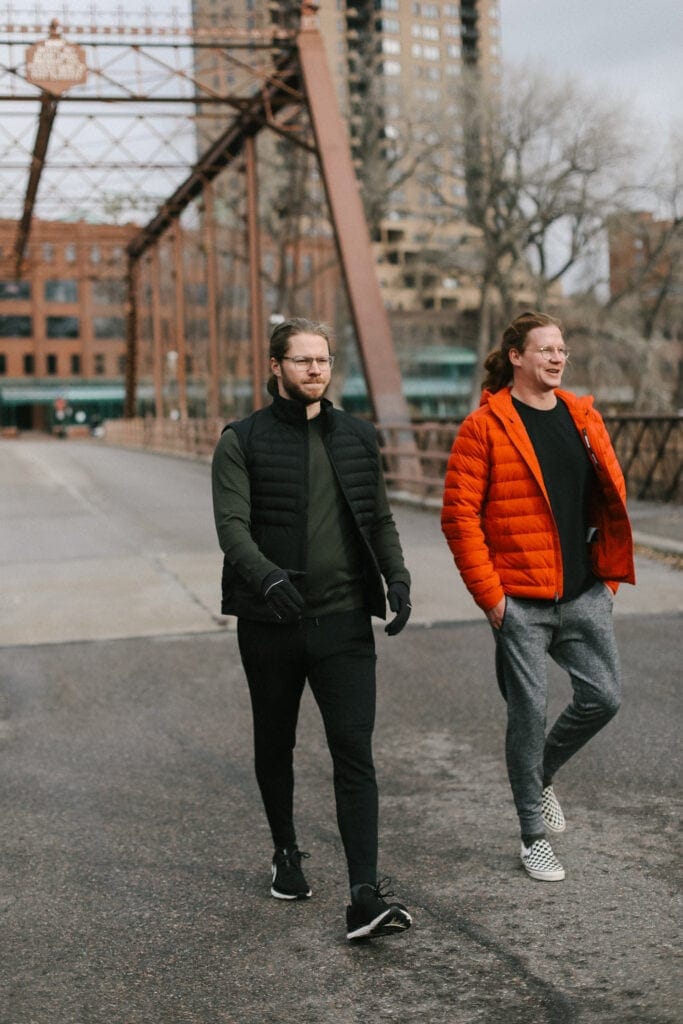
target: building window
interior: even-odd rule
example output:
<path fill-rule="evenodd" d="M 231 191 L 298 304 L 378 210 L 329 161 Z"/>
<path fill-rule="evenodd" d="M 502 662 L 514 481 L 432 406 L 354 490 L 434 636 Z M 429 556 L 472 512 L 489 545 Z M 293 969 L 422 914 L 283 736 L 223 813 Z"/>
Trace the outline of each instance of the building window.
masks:
<path fill-rule="evenodd" d="M 448 44 L 446 48 L 447 57 L 456 58 L 460 57 L 460 46 L 457 44 Z"/>
<path fill-rule="evenodd" d="M 104 375 L 106 367 L 105 356 L 103 353 L 96 353 L 94 356 L 94 373 L 97 375 Z"/>
<path fill-rule="evenodd" d="M 400 20 L 393 18 L 383 18 L 379 27 L 382 32 L 400 34 Z"/>
<path fill-rule="evenodd" d="M 439 27 L 432 25 L 423 25 L 419 23 L 413 23 L 411 27 L 411 33 L 413 37 L 435 41 L 439 41 Z"/>
<path fill-rule="evenodd" d="M 121 339 L 125 338 L 125 321 L 123 317 L 94 317 L 94 336 L 98 339 Z"/>
<path fill-rule="evenodd" d="M 43 262 L 49 263 L 53 261 L 54 257 L 54 246 L 50 243 L 43 243 L 42 250 L 42 254 Z"/>
<path fill-rule="evenodd" d="M 56 354 L 47 354 L 46 359 L 46 371 L 47 375 L 53 376 L 57 374 L 57 358 Z"/>
<path fill-rule="evenodd" d="M 386 38 L 382 40 L 381 49 L 383 53 L 397 55 L 401 53 L 401 46 L 398 40 Z"/>
<path fill-rule="evenodd" d="M 68 316 L 47 316 L 47 337 L 52 338 L 78 338 L 80 334 L 79 318 Z"/>
<path fill-rule="evenodd" d="M 391 60 L 383 62 L 383 71 L 386 76 L 400 76 L 402 71 L 400 62 Z"/>
<path fill-rule="evenodd" d="M 393 11 L 398 12 L 400 8 L 400 0 L 375 0 L 375 9 L 382 10 Z"/>
<path fill-rule="evenodd" d="M 446 36 L 459 38 L 461 34 L 460 25 L 449 23 L 444 26 L 444 33 Z"/>
<path fill-rule="evenodd" d="M 71 244 L 66 245 L 64 250 L 66 262 L 71 263 L 75 263 L 77 258 L 77 246 L 73 243 L 69 243 Z"/>
<path fill-rule="evenodd" d="M 46 280 L 44 288 L 44 293 L 46 301 L 67 303 L 73 303 L 78 301 L 78 285 L 76 280 Z"/>
<path fill-rule="evenodd" d="M 92 299 L 94 303 L 102 305 L 120 305 L 126 301 L 127 294 L 126 281 L 122 279 L 110 278 L 103 278 L 92 282 L 91 291 Z"/>
<path fill-rule="evenodd" d="M 435 82 L 436 81 L 440 81 L 441 75 L 440 68 L 433 66 L 415 65 L 413 69 L 414 76 L 420 79 L 424 79 Z"/>
<path fill-rule="evenodd" d="M 459 14 L 458 6 L 457 4 L 445 3 L 443 10 L 444 17 L 451 18 L 458 18 Z"/>
<path fill-rule="evenodd" d="M 438 61 L 440 57 L 439 47 L 431 45 L 418 43 L 412 43 L 412 56 L 418 59 L 422 59 L 432 61 Z"/>
<path fill-rule="evenodd" d="M 23 359 L 23 369 L 24 375 L 33 375 L 35 371 L 35 359 L 33 354 L 29 353 L 30 354 L 24 354 Z"/>
<path fill-rule="evenodd" d="M 81 371 L 81 356 L 78 354 L 72 354 L 70 358 L 70 369 L 72 375 L 80 375 Z"/>
<path fill-rule="evenodd" d="M 31 296 L 31 289 L 30 282 L 26 281 L 0 281 L 0 300 L 28 300 Z"/>
<path fill-rule="evenodd" d="M 438 5 L 433 3 L 413 3 L 412 12 L 414 16 L 432 19 L 438 19 L 440 15 L 440 9 Z"/>
<path fill-rule="evenodd" d="M 118 372 L 120 376 L 125 376 L 127 360 L 125 355 L 117 357 L 117 364 Z"/>
<path fill-rule="evenodd" d="M 206 282 L 190 282 L 185 285 L 184 292 L 186 303 L 195 305 L 206 306 L 208 301 L 208 288 Z"/>
<path fill-rule="evenodd" d="M 0 353 L 0 375 L 6 375 L 7 371 L 7 362 L 5 353 Z"/>
<path fill-rule="evenodd" d="M 21 316 L 5 315 L 0 317 L 0 337 L 18 337 L 20 338 L 31 337 L 32 333 L 32 318 L 29 316 Z"/>

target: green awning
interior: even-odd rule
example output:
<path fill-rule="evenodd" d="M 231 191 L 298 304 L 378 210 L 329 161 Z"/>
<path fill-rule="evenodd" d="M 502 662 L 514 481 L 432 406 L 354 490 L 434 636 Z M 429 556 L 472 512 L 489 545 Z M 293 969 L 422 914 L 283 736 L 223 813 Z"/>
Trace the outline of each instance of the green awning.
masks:
<path fill-rule="evenodd" d="M 21 405 L 52 405 L 56 399 L 62 398 L 73 405 L 91 402 L 123 402 L 125 397 L 125 389 L 123 385 L 108 384 L 99 386 L 95 385 L 50 385 L 45 386 L 33 385 L 24 387 L 18 386 L 0 386 L 0 405 L 16 406 Z"/>

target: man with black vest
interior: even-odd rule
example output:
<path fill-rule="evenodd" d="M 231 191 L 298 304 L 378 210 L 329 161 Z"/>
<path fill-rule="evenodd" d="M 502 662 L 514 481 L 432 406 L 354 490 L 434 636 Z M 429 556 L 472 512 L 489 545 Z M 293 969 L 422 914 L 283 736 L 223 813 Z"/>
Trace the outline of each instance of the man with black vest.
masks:
<path fill-rule="evenodd" d="M 278 324 L 271 333 L 269 390 L 273 403 L 225 429 L 215 451 L 212 472 L 215 521 L 224 558 L 221 611 L 237 616 L 239 648 L 250 691 L 254 724 L 255 770 L 274 844 L 271 895 L 288 901 L 312 896 L 300 862 L 309 855 L 299 850 L 293 820 L 293 755 L 299 706 L 306 679 L 321 712 L 332 760 L 337 819 L 347 861 L 351 898 L 346 914 L 348 940 L 398 933 L 410 927 L 411 916 L 377 880 L 378 795 L 371 747 L 375 713 L 375 647 L 370 615 L 386 618 L 383 576 L 394 618 L 385 628 L 389 636 L 398 634 L 410 616 L 410 579 L 387 498 L 374 426 L 336 409 L 323 397 L 329 385 L 333 361 L 326 327 L 298 317 Z"/>

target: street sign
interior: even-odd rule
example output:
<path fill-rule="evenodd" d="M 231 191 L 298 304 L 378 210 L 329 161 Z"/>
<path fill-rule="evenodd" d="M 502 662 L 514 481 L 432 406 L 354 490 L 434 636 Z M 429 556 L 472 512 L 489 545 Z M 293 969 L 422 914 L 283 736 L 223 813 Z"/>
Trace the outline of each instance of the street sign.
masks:
<path fill-rule="evenodd" d="M 87 65 L 84 51 L 80 46 L 68 43 L 60 37 L 57 20 L 53 20 L 50 27 L 50 37 L 29 47 L 26 53 L 26 63 L 27 81 L 56 97 L 76 85 L 85 83 L 87 76 Z"/>

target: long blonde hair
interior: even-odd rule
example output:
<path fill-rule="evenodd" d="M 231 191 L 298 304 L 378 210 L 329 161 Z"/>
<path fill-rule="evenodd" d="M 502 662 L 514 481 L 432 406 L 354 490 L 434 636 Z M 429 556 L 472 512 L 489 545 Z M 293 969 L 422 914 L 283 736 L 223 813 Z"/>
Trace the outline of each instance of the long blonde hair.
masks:
<path fill-rule="evenodd" d="M 520 352 L 524 350 L 527 336 L 535 327 L 555 326 L 562 330 L 562 326 L 559 320 L 547 314 L 536 311 L 525 311 L 513 320 L 504 331 L 500 347 L 492 351 L 485 360 L 484 367 L 486 374 L 482 387 L 492 392 L 496 392 L 511 383 L 513 376 L 513 367 L 509 358 L 510 349 L 514 349 Z"/>

